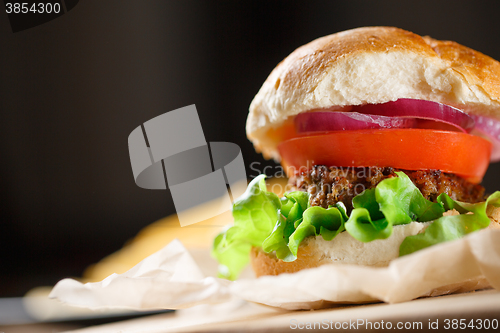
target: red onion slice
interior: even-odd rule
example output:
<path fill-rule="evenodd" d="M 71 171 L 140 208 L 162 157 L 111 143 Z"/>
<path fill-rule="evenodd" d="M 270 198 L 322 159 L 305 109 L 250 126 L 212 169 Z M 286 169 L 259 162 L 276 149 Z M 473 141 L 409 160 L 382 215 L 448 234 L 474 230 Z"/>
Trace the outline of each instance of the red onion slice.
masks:
<path fill-rule="evenodd" d="M 471 116 L 475 121 L 476 126 L 472 132 L 472 134 L 480 136 L 485 138 L 490 141 L 493 145 L 491 155 L 491 162 L 496 162 L 500 161 L 500 121 L 495 119 L 483 116 L 471 115 Z"/>
<path fill-rule="evenodd" d="M 399 99 L 396 101 L 379 104 L 369 104 L 357 106 L 353 106 L 352 111 L 357 112 L 391 117 L 395 116 L 400 117 L 408 117 L 431 120 L 433 121 L 442 122 L 457 128 L 461 131 L 468 133 L 474 128 L 475 124 L 474 119 L 464 112 L 451 106 L 431 101 L 411 99 Z"/>
<path fill-rule="evenodd" d="M 378 129 L 383 128 L 411 128 L 416 126 L 416 120 L 412 118 L 390 117 L 378 115 L 364 114 L 356 112 L 342 112 L 321 111 L 317 112 L 310 112 L 299 114 L 295 119 L 296 132 L 301 133 L 344 130 Z"/>

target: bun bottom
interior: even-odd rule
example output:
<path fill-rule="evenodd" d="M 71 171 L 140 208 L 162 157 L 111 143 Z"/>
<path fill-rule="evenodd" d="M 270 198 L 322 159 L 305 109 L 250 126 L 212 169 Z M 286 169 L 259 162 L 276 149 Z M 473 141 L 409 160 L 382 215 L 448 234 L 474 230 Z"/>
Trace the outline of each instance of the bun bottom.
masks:
<path fill-rule="evenodd" d="M 292 262 L 286 262 L 277 258 L 274 253 L 265 253 L 259 248 L 253 247 L 251 253 L 251 264 L 257 277 L 265 275 L 277 275 L 285 273 L 294 273 L 304 269 L 314 268 L 327 264 L 341 265 L 346 264 L 379 267 L 389 266 L 390 261 L 399 257 L 399 248 L 405 237 L 423 232 L 430 223 L 423 223 L 413 222 L 409 224 L 394 226 L 393 233 L 387 240 L 376 240 L 365 244 L 355 239 L 346 232 L 342 232 L 331 241 L 326 241 L 320 236 L 313 236 L 305 239 L 299 247 L 297 259 Z M 454 293 L 460 293 L 483 289 L 491 288 L 489 282 L 483 277 L 440 287 L 432 290 L 422 296 L 436 296 Z"/>
<path fill-rule="evenodd" d="M 332 241 L 326 241 L 320 236 L 306 238 L 299 247 L 297 259 L 291 262 L 285 262 L 277 258 L 274 253 L 265 253 L 259 248 L 253 248 L 251 252 L 251 261 L 253 269 L 257 276 L 266 275 L 276 275 L 284 273 L 293 273 L 304 269 L 318 267 L 325 264 L 350 264 L 367 266 L 382 267 L 387 266 L 391 261 L 399 256 L 399 248 L 404 239 L 408 236 L 417 234 L 424 231 L 430 223 L 425 223 L 413 222 L 409 224 L 394 226 L 392 235 L 388 238 L 383 240 L 377 240 L 366 243 L 361 242 L 355 239 L 346 232 L 339 233 Z"/>

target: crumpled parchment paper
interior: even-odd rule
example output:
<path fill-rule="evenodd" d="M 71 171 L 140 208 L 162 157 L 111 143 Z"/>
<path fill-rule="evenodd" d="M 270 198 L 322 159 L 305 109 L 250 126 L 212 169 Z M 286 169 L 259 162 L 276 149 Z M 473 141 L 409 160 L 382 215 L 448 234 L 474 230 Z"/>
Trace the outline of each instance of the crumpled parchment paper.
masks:
<path fill-rule="evenodd" d="M 242 279 L 232 282 L 214 277 L 205 277 L 192 257 L 180 242 L 175 240 L 161 250 L 145 259 L 126 273 L 112 275 L 100 282 L 83 284 L 75 280 L 65 279 L 58 282 L 49 296 L 72 305 L 94 309 L 125 308 L 138 310 L 179 309 L 201 304 L 214 304 L 228 301 L 236 297 L 248 301 L 291 310 L 320 308 L 337 303 L 362 303 L 380 301 L 392 303 L 408 301 L 421 296 L 428 296 L 437 288 L 444 287 L 445 292 L 454 292 L 457 284 L 481 277 L 495 289 L 500 290 L 500 230 L 481 230 L 459 240 L 440 244 L 394 260 L 389 266 L 380 268 L 350 265 L 326 265 L 292 274 L 282 274 L 278 276 L 266 276 L 254 279 Z"/>

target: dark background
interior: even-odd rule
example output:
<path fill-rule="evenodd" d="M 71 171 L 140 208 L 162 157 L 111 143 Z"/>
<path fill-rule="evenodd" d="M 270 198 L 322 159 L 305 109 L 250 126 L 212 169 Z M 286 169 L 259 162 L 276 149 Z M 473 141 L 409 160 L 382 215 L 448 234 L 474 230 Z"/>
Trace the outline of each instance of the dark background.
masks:
<path fill-rule="evenodd" d="M 196 103 L 207 141 L 233 141 L 241 147 L 247 167 L 253 162 L 260 162 L 262 167 L 274 164 L 261 158 L 246 139 L 244 128 L 249 104 L 271 70 L 295 48 L 318 37 L 351 28 L 373 25 L 397 26 L 422 35 L 454 40 L 500 60 L 499 1 L 259 1 L 245 2 L 223 1 L 165 1 L 83 0 L 67 14 L 37 27 L 12 34 L 6 13 L 0 13 L 0 194 L 0 297 L 21 296 L 32 287 L 52 284 L 67 276 L 80 276 L 87 265 L 118 249 L 142 228 L 160 218 L 175 212 L 169 191 L 144 190 L 135 185 L 128 156 L 127 138 L 131 131 L 142 123 L 165 112 Z M 491 166 L 484 182 L 488 192 L 500 188 L 499 164 Z"/>

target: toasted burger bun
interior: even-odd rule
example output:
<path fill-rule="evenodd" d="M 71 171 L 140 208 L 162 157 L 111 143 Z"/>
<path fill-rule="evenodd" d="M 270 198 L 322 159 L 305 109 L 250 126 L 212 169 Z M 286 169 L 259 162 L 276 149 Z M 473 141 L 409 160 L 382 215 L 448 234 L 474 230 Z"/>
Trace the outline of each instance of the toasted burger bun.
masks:
<path fill-rule="evenodd" d="M 277 149 L 279 138 L 269 134 L 271 129 L 277 129 L 294 116 L 304 111 L 339 106 L 383 103 L 403 98 L 429 100 L 454 106 L 468 112 L 500 119 L 500 63 L 485 55 L 454 42 L 438 41 L 428 37 L 423 37 L 401 29 L 389 27 L 365 27 L 346 31 L 320 38 L 295 50 L 273 70 L 252 102 L 246 128 L 248 137 L 253 143 L 257 151 L 262 152 L 266 158 L 280 159 Z"/>
<path fill-rule="evenodd" d="M 266 275 L 278 275 L 282 273 L 293 273 L 303 269 L 317 267 L 326 264 L 349 264 L 380 267 L 387 266 L 389 262 L 399 256 L 399 246 L 407 236 L 415 235 L 425 230 L 429 223 L 412 222 L 411 224 L 394 226 L 392 235 L 387 239 L 376 240 L 371 242 L 365 243 L 359 241 L 353 238 L 349 233 L 345 232 L 340 233 L 332 241 L 325 241 L 321 236 L 309 237 L 304 240 L 299 247 L 298 256 L 296 260 L 291 262 L 285 262 L 279 259 L 272 253 L 268 254 L 257 248 L 253 248 L 251 256 L 253 268 L 257 276 Z"/>
<path fill-rule="evenodd" d="M 257 277 L 265 275 L 278 275 L 284 273 L 293 273 L 304 269 L 317 267 L 327 264 L 341 265 L 346 264 L 379 267 L 389 266 L 390 261 L 399 257 L 399 248 L 404 239 L 408 236 L 419 234 L 425 230 L 432 222 L 421 223 L 413 222 L 409 224 L 394 226 L 392 235 L 387 239 L 364 243 L 357 240 L 346 232 L 342 232 L 330 241 L 325 241 L 321 236 L 309 237 L 301 243 L 296 261 L 286 262 L 276 258 L 275 253 L 265 253 L 260 248 L 254 247 L 251 252 L 251 264 Z M 464 292 L 488 288 L 491 286 L 482 276 L 478 278 L 451 285 L 438 288 L 429 292 L 428 296 L 433 296 L 457 292 Z M 500 229 L 500 208 L 490 208 L 486 211 L 491 221 L 489 229 Z M 460 213 L 453 210 L 445 213 L 445 215 L 455 215 Z"/>

